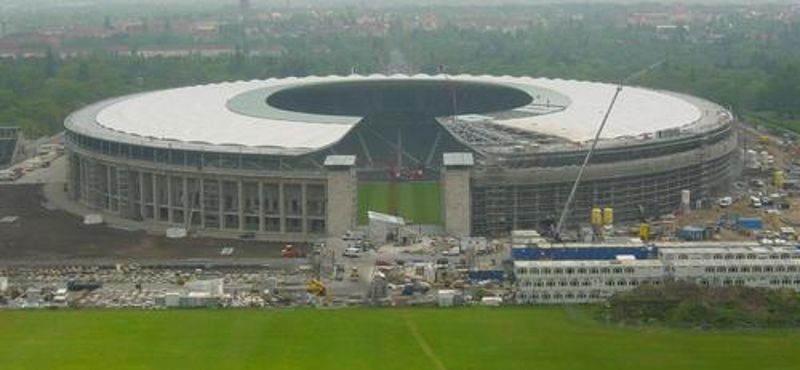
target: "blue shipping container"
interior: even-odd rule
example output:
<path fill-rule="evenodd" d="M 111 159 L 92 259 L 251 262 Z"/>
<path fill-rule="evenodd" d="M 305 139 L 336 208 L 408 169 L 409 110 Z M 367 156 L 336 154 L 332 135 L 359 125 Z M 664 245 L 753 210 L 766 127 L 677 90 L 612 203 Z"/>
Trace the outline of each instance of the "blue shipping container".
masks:
<path fill-rule="evenodd" d="M 516 260 L 614 260 L 619 255 L 632 255 L 639 259 L 647 259 L 654 258 L 657 254 L 656 248 L 652 247 L 604 247 L 589 246 L 585 247 L 567 247 L 545 248 L 532 247 L 522 248 L 512 248 L 511 257 Z"/>
<path fill-rule="evenodd" d="M 471 281 L 491 281 L 489 280 L 498 281 L 504 281 L 504 270 L 473 270 L 468 272 L 468 276 Z"/>
<path fill-rule="evenodd" d="M 737 221 L 738 228 L 743 229 L 763 229 L 763 222 L 761 218 L 753 217 L 740 217 Z"/>

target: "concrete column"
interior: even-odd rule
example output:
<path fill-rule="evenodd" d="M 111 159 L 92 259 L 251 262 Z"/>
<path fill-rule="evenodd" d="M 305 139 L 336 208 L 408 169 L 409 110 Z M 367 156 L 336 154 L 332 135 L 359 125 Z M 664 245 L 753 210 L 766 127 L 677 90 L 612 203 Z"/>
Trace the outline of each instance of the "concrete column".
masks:
<path fill-rule="evenodd" d="M 191 212 L 192 206 L 190 201 L 191 199 L 188 193 L 188 179 L 185 177 L 181 177 L 182 185 L 182 199 L 183 205 L 184 221 L 185 225 L 189 226 L 191 224 L 191 220 L 189 219 Z"/>
<path fill-rule="evenodd" d="M 326 227 L 328 235 L 335 236 L 339 236 L 356 227 L 357 209 L 357 181 L 355 169 L 355 156 L 344 156 L 336 155 L 334 156 L 328 156 L 325 161 L 325 166 L 327 170 L 327 177 L 326 196 L 327 200 L 326 211 Z"/>
<path fill-rule="evenodd" d="M 217 180 L 218 186 L 218 222 L 219 226 L 218 226 L 220 230 L 225 229 L 224 205 L 224 195 L 223 180 Z"/>
<path fill-rule="evenodd" d="M 280 226 L 280 233 L 286 233 L 286 219 L 284 199 L 284 184 L 282 180 L 279 184 L 279 204 Z"/>
<path fill-rule="evenodd" d="M 241 181 L 237 181 L 238 203 L 238 215 L 239 221 L 238 223 L 240 231 L 244 230 L 244 199 L 243 186 L 243 182 Z"/>
<path fill-rule="evenodd" d="M 301 208 L 302 228 L 302 232 L 304 235 L 308 233 L 307 206 L 307 184 L 302 182 L 301 187 Z"/>
<path fill-rule="evenodd" d="M 202 177 L 198 179 L 198 183 L 200 195 L 199 199 L 200 205 L 200 225 L 201 229 L 205 229 L 205 211 L 206 213 L 205 204 L 205 198 L 204 187 L 205 181 Z"/>
<path fill-rule="evenodd" d="M 471 153 L 444 153 L 444 166 L 442 173 L 441 187 L 443 196 L 442 213 L 444 220 L 445 231 L 449 234 L 456 236 L 471 236 L 471 191 L 470 184 L 471 168 L 474 162 Z"/>
<path fill-rule="evenodd" d="M 106 185 L 104 193 L 101 196 L 106 199 L 107 199 L 107 201 L 104 208 L 110 211 L 111 209 L 111 200 L 112 196 L 111 191 L 111 167 L 107 165 L 105 166 L 106 170 Z"/>
<path fill-rule="evenodd" d="M 139 204 L 140 210 L 139 208 L 141 218 L 144 219 L 145 213 L 145 197 L 144 178 L 144 174 L 142 171 L 138 171 L 139 185 Z"/>
<path fill-rule="evenodd" d="M 171 225 L 174 221 L 173 208 L 173 202 L 172 181 L 172 177 L 168 175 L 165 175 L 165 178 L 167 190 L 167 199 L 168 217 L 168 221 Z"/>
<path fill-rule="evenodd" d="M 157 192 L 157 175 L 154 171 L 151 175 L 151 181 L 152 185 L 151 192 L 152 196 L 153 212 L 153 219 L 158 221 L 159 217 L 158 195 Z"/>
<path fill-rule="evenodd" d="M 264 189 L 263 182 L 259 181 L 258 184 L 258 191 L 259 213 L 259 232 L 265 232 L 265 216 L 264 197 L 263 193 Z"/>

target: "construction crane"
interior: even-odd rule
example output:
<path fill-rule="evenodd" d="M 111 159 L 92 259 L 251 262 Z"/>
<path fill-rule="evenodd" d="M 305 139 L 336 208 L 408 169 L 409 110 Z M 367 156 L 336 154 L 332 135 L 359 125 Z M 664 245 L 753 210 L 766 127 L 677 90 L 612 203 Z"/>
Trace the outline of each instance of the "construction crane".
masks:
<path fill-rule="evenodd" d="M 629 76 L 617 85 L 613 96 L 606 111 L 589 150 L 586 155 L 576 177 L 555 229 L 554 235 L 557 240 L 560 240 L 562 231 L 570 210 L 571 205 L 573 201 L 581 180 L 595 149 L 612 110 L 620 93 L 625 85 L 638 78 L 665 62 L 667 60 L 661 60 Z"/>

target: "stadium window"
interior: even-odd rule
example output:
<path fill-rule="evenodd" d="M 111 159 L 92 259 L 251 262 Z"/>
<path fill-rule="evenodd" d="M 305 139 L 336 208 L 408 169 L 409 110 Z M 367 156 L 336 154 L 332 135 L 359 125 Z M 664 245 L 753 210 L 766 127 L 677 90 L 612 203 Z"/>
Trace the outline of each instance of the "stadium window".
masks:
<path fill-rule="evenodd" d="M 619 280 L 617 283 L 618 286 L 626 286 L 627 284 L 625 280 Z"/>
<path fill-rule="evenodd" d="M 564 287 L 568 285 L 568 282 L 564 280 L 560 280 L 559 282 L 559 286 L 560 286 Z"/>
<path fill-rule="evenodd" d="M 706 267 L 705 270 L 706 273 L 714 273 L 715 270 L 714 267 Z"/>
<path fill-rule="evenodd" d="M 614 268 L 613 271 L 615 274 L 621 274 L 623 271 L 623 269 L 618 267 L 616 268 Z"/>
<path fill-rule="evenodd" d="M 578 268 L 577 271 L 579 274 L 585 274 L 587 273 L 587 269 L 585 268 Z"/>
<path fill-rule="evenodd" d="M 768 273 L 769 272 L 773 272 L 773 267 L 771 266 L 764 266 L 763 271 Z"/>
<path fill-rule="evenodd" d="M 797 271 L 797 267 L 795 266 L 788 266 L 787 269 L 788 272 L 795 272 Z"/>
<path fill-rule="evenodd" d="M 541 281 L 537 281 L 533 284 L 537 287 L 541 287 L 545 284 Z"/>
<path fill-rule="evenodd" d="M 529 272 L 531 272 L 529 273 L 535 275 L 539 274 L 539 269 L 537 268 L 530 268 Z"/>
<path fill-rule="evenodd" d="M 608 280 L 606 282 L 605 280 L 605 285 L 608 286 L 614 286 L 614 281 Z"/>
<path fill-rule="evenodd" d="M 788 285 L 792 284 L 792 281 L 789 279 L 785 279 L 783 280 L 782 281 L 783 285 Z"/>
<path fill-rule="evenodd" d="M 736 273 L 738 272 L 738 268 L 736 267 L 729 267 L 728 270 L 729 273 Z"/>
<path fill-rule="evenodd" d="M 591 281 L 589 280 L 583 280 L 581 284 L 583 286 L 591 286 Z"/>
<path fill-rule="evenodd" d="M 746 266 L 744 266 L 741 268 L 741 272 L 744 273 L 748 273 L 750 272 L 750 268 Z"/>
<path fill-rule="evenodd" d="M 572 274 L 574 273 L 574 269 L 572 268 L 567 268 L 565 270 L 567 275 L 568 274 Z"/>
<path fill-rule="evenodd" d="M 724 257 L 725 260 L 730 260 L 734 259 L 734 255 L 730 254 L 726 254 Z"/>
<path fill-rule="evenodd" d="M 555 285 L 555 281 L 547 281 L 546 284 L 546 286 L 550 287 L 554 287 Z"/>
<path fill-rule="evenodd" d="M 747 254 L 746 258 L 749 259 L 755 259 L 757 258 L 755 254 Z"/>
<path fill-rule="evenodd" d="M 634 269 L 633 267 L 626 267 L 624 270 L 624 272 L 629 274 L 633 274 L 635 270 Z"/>
<path fill-rule="evenodd" d="M 760 266 L 753 266 L 752 268 L 752 272 L 756 273 L 760 273 L 762 271 L 762 267 Z"/>
<path fill-rule="evenodd" d="M 597 268 L 590 268 L 590 273 L 593 274 L 597 274 L 599 273 L 599 269 Z"/>
<path fill-rule="evenodd" d="M 561 268 L 555 268 L 553 271 L 554 274 L 561 274 L 563 273 L 563 269 Z"/>
<path fill-rule="evenodd" d="M 601 273 L 605 274 L 609 274 L 611 271 L 611 269 L 607 267 L 605 267 L 601 269 Z"/>
<path fill-rule="evenodd" d="M 790 259 L 790 255 L 785 253 L 780 255 L 780 259 Z"/>
<path fill-rule="evenodd" d="M 785 272 L 785 266 L 776 266 L 775 269 L 776 272 Z"/>
<path fill-rule="evenodd" d="M 724 266 L 720 266 L 716 268 L 718 273 L 722 273 L 726 272 L 726 268 Z"/>
<path fill-rule="evenodd" d="M 541 270 L 542 274 L 550 274 L 551 270 L 548 268 L 544 268 Z"/>
<path fill-rule="evenodd" d="M 580 283 L 576 280 L 572 280 L 571 282 L 570 280 L 570 286 L 576 287 L 579 286 Z"/>
<path fill-rule="evenodd" d="M 527 272 L 529 271 L 525 268 L 520 268 L 517 270 L 517 274 L 522 275 L 529 273 Z"/>

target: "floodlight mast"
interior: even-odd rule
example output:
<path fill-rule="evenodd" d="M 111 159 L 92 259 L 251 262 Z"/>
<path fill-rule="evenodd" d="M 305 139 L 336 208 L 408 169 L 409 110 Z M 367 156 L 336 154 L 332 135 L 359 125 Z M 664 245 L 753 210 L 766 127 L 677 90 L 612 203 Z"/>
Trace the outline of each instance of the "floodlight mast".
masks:
<path fill-rule="evenodd" d="M 554 235 L 556 239 L 561 239 L 561 234 L 572 203 L 583 175 L 596 147 L 602 132 L 619 95 L 625 84 L 640 77 L 660 65 L 666 61 L 666 58 L 653 64 L 631 75 L 623 80 L 621 84 L 617 85 L 615 92 L 606 111 L 600 126 L 597 131 L 591 146 L 586 156 L 574 182 L 554 231 Z"/>

